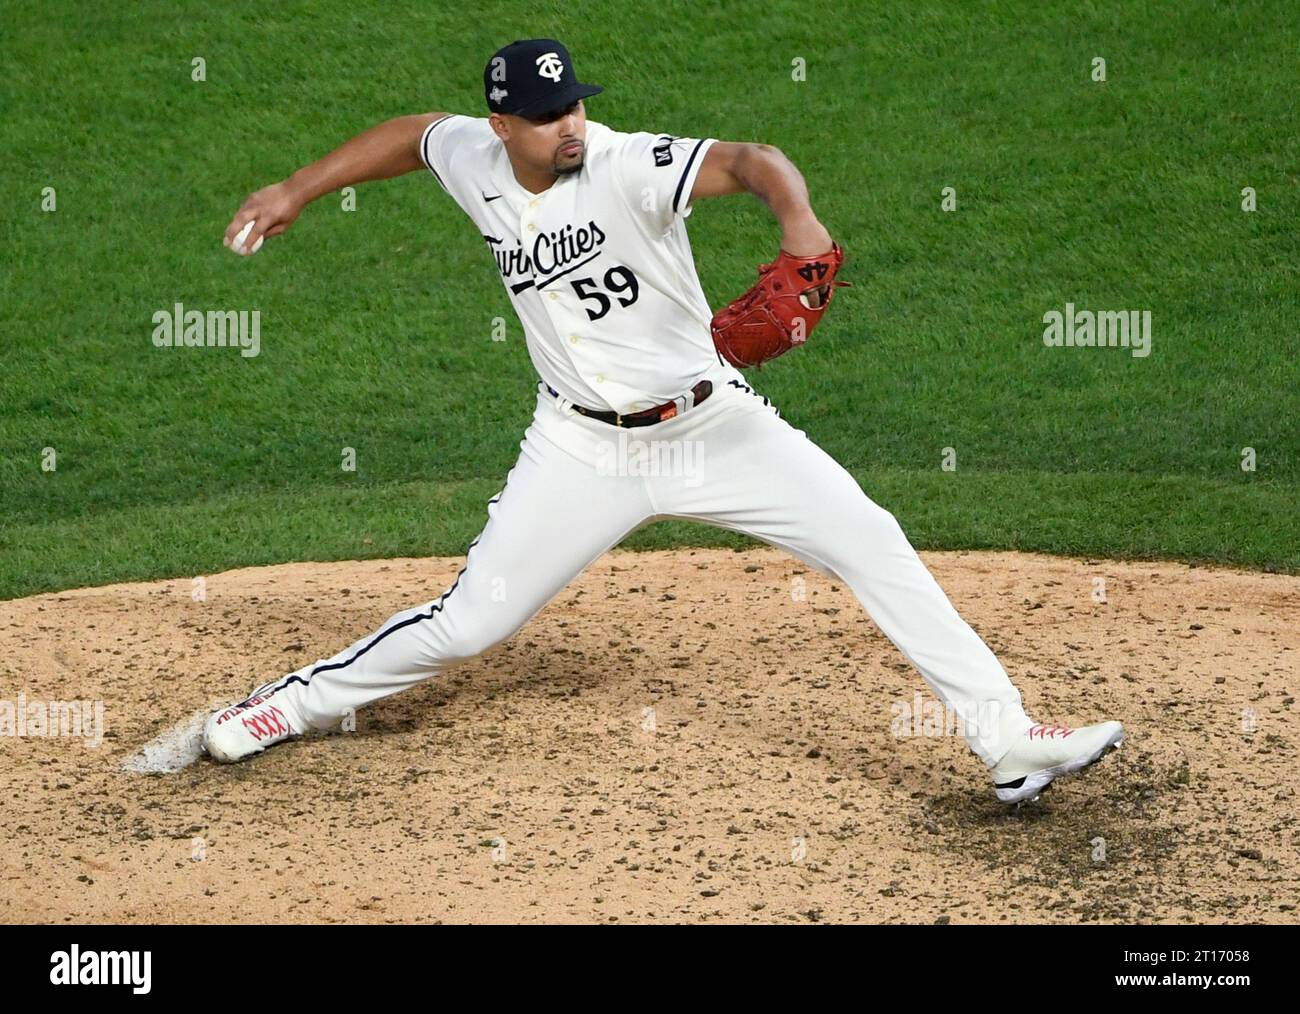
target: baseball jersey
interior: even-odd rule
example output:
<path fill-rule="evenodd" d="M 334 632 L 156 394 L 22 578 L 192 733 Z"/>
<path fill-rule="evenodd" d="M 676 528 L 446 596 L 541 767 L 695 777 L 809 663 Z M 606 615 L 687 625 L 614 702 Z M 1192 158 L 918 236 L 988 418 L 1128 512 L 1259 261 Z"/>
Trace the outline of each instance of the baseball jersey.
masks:
<path fill-rule="evenodd" d="M 516 179 L 503 143 L 495 136 L 488 119 L 453 114 L 431 123 L 421 138 L 421 158 L 437 180 L 476 225 L 487 244 L 524 332 L 530 357 L 539 377 L 571 402 L 595 409 L 629 413 L 678 398 L 720 363 L 710 330 L 712 314 L 699 282 L 684 222 L 691 212 L 690 195 L 705 154 L 714 141 L 643 132 L 623 133 L 588 119 L 584 165 L 579 172 L 561 176 L 541 195 L 526 190 Z"/>

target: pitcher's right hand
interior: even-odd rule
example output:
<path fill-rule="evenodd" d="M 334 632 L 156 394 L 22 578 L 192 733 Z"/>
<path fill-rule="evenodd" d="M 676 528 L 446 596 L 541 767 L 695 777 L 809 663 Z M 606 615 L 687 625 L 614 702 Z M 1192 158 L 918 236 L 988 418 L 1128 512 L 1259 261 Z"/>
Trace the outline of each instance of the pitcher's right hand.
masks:
<path fill-rule="evenodd" d="M 254 253 L 260 248 L 264 239 L 281 234 L 295 221 L 302 209 L 302 204 L 295 195 L 287 180 L 258 190 L 249 196 L 234 216 L 225 233 L 223 243 L 235 253 L 243 255 Z M 247 227 L 248 231 L 237 244 L 241 233 Z"/>

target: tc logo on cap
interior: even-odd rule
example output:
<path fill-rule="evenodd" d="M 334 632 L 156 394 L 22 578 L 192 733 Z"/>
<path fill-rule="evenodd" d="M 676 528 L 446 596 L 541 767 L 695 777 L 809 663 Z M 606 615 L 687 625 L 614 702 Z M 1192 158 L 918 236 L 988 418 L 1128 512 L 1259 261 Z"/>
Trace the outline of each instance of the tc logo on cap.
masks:
<path fill-rule="evenodd" d="M 548 52 L 539 57 L 535 61 L 538 67 L 538 72 L 540 76 L 546 77 L 553 81 L 559 82 L 563 72 L 563 62 L 555 52 Z"/>

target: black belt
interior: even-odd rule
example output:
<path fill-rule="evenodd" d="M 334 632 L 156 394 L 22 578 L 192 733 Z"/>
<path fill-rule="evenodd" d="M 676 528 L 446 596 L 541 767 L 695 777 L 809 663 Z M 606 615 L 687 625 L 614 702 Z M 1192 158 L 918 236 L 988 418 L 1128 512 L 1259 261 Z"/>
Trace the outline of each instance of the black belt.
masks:
<path fill-rule="evenodd" d="M 672 418 L 692 407 L 699 405 L 711 395 L 713 386 L 710 380 L 702 380 L 693 387 L 688 395 L 684 395 L 655 407 L 626 415 L 610 411 L 593 410 L 573 404 L 574 411 L 585 416 L 612 425 L 627 428 L 653 425 Z M 546 384 L 547 391 L 554 397 L 560 397 L 557 391 Z"/>

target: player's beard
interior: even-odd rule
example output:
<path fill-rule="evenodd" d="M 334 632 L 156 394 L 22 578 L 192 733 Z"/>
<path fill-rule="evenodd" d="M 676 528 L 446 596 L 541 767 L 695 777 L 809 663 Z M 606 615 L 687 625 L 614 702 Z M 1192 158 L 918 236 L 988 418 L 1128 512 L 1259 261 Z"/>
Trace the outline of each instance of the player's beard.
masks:
<path fill-rule="evenodd" d="M 557 176 L 570 175 L 578 172 L 582 169 L 585 159 L 585 143 L 579 149 L 575 157 L 575 161 L 568 163 L 562 161 L 565 157 L 557 153 L 553 166 L 553 170 Z"/>

